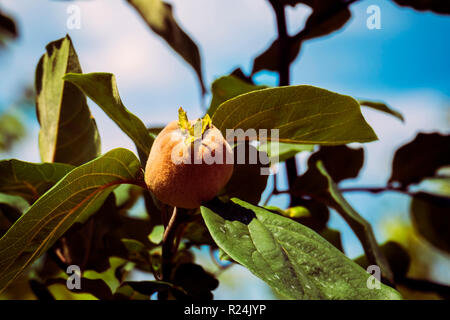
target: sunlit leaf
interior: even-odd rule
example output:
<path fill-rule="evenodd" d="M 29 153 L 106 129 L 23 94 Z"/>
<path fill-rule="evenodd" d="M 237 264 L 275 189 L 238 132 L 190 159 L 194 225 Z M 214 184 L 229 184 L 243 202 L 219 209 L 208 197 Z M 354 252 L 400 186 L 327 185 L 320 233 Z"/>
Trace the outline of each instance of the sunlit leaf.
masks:
<path fill-rule="evenodd" d="M 92 116 L 83 93 L 72 84 L 64 81 L 63 76 L 69 72 L 76 72 L 81 73 L 81 67 L 70 37 L 66 37 L 48 44 L 46 48 L 46 52 L 41 58 L 36 69 L 35 85 L 36 89 L 36 105 L 38 117 L 41 128 L 39 134 L 39 145 L 42 162 L 58 162 L 79 165 L 91 160 L 100 154 L 100 139 L 95 121 Z"/>
<path fill-rule="evenodd" d="M 133 153 L 125 149 L 115 149 L 102 156 L 73 170 L 35 202 L 9 230 L 0 240 L 0 290 L 2 290 L 30 264 L 54 244 L 56 240 L 66 232 L 74 222 L 86 219 L 89 215 L 97 211 L 107 197 L 117 185 L 124 183 L 133 183 L 140 172 L 140 163 Z"/>
<path fill-rule="evenodd" d="M 214 239 L 221 249 L 234 260 L 244 266 L 282 295 L 292 299 L 397 299 L 401 296 L 392 288 L 382 285 L 380 290 L 371 290 L 367 288 L 368 273 L 348 258 L 341 252 L 313 231 L 290 219 L 270 212 L 260 207 L 257 207 L 235 198 L 227 203 L 213 202 L 201 207 L 202 214 Z"/>
<path fill-rule="evenodd" d="M 212 122 L 226 136 L 226 129 L 254 129 L 258 135 L 260 129 L 274 129 L 279 129 L 279 141 L 286 143 L 336 145 L 354 142 L 369 142 L 377 139 L 375 133 L 362 116 L 359 103 L 351 97 L 335 93 L 312 86 L 302 85 L 265 89 L 247 93 L 236 97 L 221 104 L 213 115 Z M 267 137 L 271 140 L 271 131 L 267 130 Z"/>

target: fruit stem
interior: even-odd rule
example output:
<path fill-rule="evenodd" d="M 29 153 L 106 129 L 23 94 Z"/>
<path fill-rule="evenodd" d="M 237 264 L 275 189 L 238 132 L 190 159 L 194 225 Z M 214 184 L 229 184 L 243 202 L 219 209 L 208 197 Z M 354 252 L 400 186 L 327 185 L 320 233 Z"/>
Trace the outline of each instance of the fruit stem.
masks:
<path fill-rule="evenodd" d="M 173 263 L 172 262 L 174 255 L 177 251 L 179 242 L 176 238 L 177 232 L 179 228 L 183 223 L 186 219 L 187 215 L 187 211 L 186 209 L 174 207 L 173 212 L 169 221 L 165 229 L 162 242 L 162 255 L 161 280 L 164 281 L 170 282 L 171 279 Z M 167 292 L 160 292 L 158 296 L 159 300 L 166 300 L 168 295 Z"/>

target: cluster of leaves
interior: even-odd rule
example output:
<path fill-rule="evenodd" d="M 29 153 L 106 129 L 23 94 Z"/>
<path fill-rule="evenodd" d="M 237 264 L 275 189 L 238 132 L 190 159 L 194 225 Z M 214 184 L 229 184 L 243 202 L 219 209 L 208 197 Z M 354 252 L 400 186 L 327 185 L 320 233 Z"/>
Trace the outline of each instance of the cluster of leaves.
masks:
<path fill-rule="evenodd" d="M 279 140 L 256 147 L 246 142 L 247 150 L 278 157 L 282 161 L 293 161 L 297 152 L 317 150 L 310 156 L 305 174 L 290 178 L 289 190 L 279 191 L 275 188 L 272 193 L 288 192 L 293 200 L 289 209 L 258 206 L 268 178 L 260 175 L 261 164 L 238 164 L 223 194 L 197 209 L 190 211 L 167 207 L 150 194 L 143 181 L 143 169 L 158 128 L 150 130 L 122 104 L 114 75 L 106 73 L 83 74 L 70 36 L 49 43 L 36 69 L 36 107 L 40 125 L 39 146 L 42 163 L 29 163 L 17 160 L 0 161 L 0 193 L 22 198 L 28 205 L 22 212 L 13 202 L 3 201 L 0 205 L 0 291 L 8 288 L 31 264 L 34 272 L 29 273 L 29 286 L 38 298 L 52 299 L 51 286 L 65 283 L 67 266 L 74 264 L 80 266 L 83 273 L 81 291 L 102 299 L 149 299 L 156 291 L 160 299 L 210 299 L 219 281 L 195 262 L 191 250 L 193 246 L 206 245 L 221 251 L 221 257 L 246 267 L 284 297 L 294 299 L 396 299 L 402 297 L 393 287 L 400 281 L 405 282 L 409 262 L 407 253 L 395 243 L 378 246 L 370 224 L 359 215 L 343 197 L 339 184 L 343 180 L 356 177 L 363 165 L 364 150 L 347 148 L 347 143 L 375 141 L 377 136 L 361 114 L 361 106 L 367 106 L 403 119 L 398 112 L 379 102 L 363 101 L 311 86 L 293 86 L 270 88 L 255 85 L 239 70 L 212 83 L 212 100 L 206 116 L 224 135 L 226 129 L 279 129 Z M 392 175 L 386 188 L 371 191 L 395 190 L 413 195 L 411 212 L 419 232 L 435 246 L 448 251 L 448 217 L 449 199 L 445 196 L 422 192 L 412 193 L 409 186 L 425 179 L 450 179 L 436 174 L 439 168 L 450 165 L 449 137 L 436 134 L 419 134 L 415 140 L 398 150 L 394 158 Z M 281 71 L 280 60 L 291 62 L 298 53 L 302 41 L 330 33 L 342 26 L 350 17 L 350 1 L 270 1 L 279 16 L 280 6 L 302 3 L 312 6 L 313 12 L 300 36 L 289 37 L 287 46 L 282 36 L 264 53 L 256 59 L 252 73 L 265 69 Z M 148 1 L 129 0 L 153 31 L 159 35 L 193 67 L 199 78 L 204 92 L 199 52 L 196 45 L 176 23 L 170 5 L 158 0 Z M 100 136 L 86 100 L 88 96 L 135 142 L 138 158 L 132 151 L 120 148 L 101 154 Z M 336 210 L 352 228 L 365 250 L 365 256 L 353 262 L 342 251 L 339 232 L 326 227 L 330 209 Z M 371 290 L 366 285 L 369 275 L 363 267 L 374 263 L 382 269 L 383 283 L 380 290 Z M 126 280 L 133 269 L 151 273 L 156 280 L 137 282 Z M 129 211 L 141 197 L 145 200 L 146 216 L 138 218 L 130 216 Z M 278 155 L 270 154 L 270 143 L 279 143 Z"/>

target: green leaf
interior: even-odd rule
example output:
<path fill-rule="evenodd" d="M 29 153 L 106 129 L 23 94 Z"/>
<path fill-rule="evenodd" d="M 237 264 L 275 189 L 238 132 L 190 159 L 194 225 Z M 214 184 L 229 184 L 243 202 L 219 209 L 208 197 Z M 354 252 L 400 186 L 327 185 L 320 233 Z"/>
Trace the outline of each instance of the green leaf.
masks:
<path fill-rule="evenodd" d="M 278 159 L 278 162 L 282 162 L 288 159 L 293 157 L 297 154 L 304 151 L 313 151 L 315 145 L 309 144 L 298 144 L 288 143 L 272 142 L 268 142 L 258 146 L 258 151 L 262 151 L 267 153 L 272 163 L 276 159 Z"/>
<path fill-rule="evenodd" d="M 382 285 L 380 290 L 371 290 L 367 288 L 368 273 L 348 258 L 337 249 L 313 231 L 306 227 L 289 219 L 235 198 L 228 203 L 210 203 L 200 208 L 207 226 L 219 247 L 234 260 L 247 268 L 281 294 L 292 299 L 397 299 L 401 296 L 392 288 Z"/>
<path fill-rule="evenodd" d="M 146 127 L 140 119 L 126 109 L 120 98 L 115 78 L 113 74 L 107 73 L 99 73 L 81 74 L 71 73 L 64 76 L 64 80 L 74 84 L 99 106 L 100 106 L 107 115 L 131 138 L 138 148 L 139 154 L 148 156 L 153 140 L 149 134 Z"/>
<path fill-rule="evenodd" d="M 74 169 L 34 203 L 8 231 L 0 240 L 0 292 L 29 265 L 53 245 L 57 239 L 67 231 L 73 223 L 86 219 L 89 215 L 97 211 L 114 188 L 119 184 L 134 182 L 140 172 L 140 163 L 133 153 L 125 149 L 115 149 L 92 161 Z"/>
<path fill-rule="evenodd" d="M 362 116 L 359 103 L 351 97 L 342 95 L 311 86 L 302 85 L 265 89 L 247 93 L 223 102 L 213 115 L 212 122 L 226 136 L 226 129 L 255 129 L 257 134 L 259 129 L 279 129 L 279 141 L 286 143 L 335 145 L 353 142 L 368 142 L 377 140 L 375 133 Z M 267 137 L 270 141 L 270 130 Z"/>
<path fill-rule="evenodd" d="M 167 42 L 173 50 L 175 50 L 186 62 L 192 66 L 196 73 L 201 87 L 202 93 L 204 94 L 206 90 L 203 82 L 202 69 L 200 53 L 198 48 L 194 41 L 181 29 L 173 15 L 171 5 L 160 0 L 127 0 L 137 11 L 151 29 L 154 32 Z"/>
<path fill-rule="evenodd" d="M 439 168 L 450 164 L 450 135 L 442 135 L 438 133 L 418 133 L 414 140 L 398 149 L 395 153 L 392 168 L 392 173 L 389 182 L 391 184 L 395 182 L 400 184 L 401 188 L 405 188 L 410 184 L 417 183 L 425 178 L 434 176 L 436 172 Z"/>
<path fill-rule="evenodd" d="M 365 106 L 379 111 L 384 112 L 393 116 L 404 122 L 404 118 L 402 114 L 399 112 L 393 109 L 386 104 L 382 102 L 378 102 L 365 100 L 360 100 L 359 102 L 361 106 Z"/>
<path fill-rule="evenodd" d="M 91 160 L 100 154 L 100 139 L 95 121 L 91 114 L 84 95 L 72 84 L 63 81 L 63 76 L 69 72 L 81 73 L 81 67 L 70 37 L 66 37 L 48 44 L 46 48 L 47 52 L 42 56 L 37 66 L 35 79 L 36 95 L 36 105 L 38 117 L 41 128 L 39 134 L 39 145 L 42 162 L 58 162 L 79 165 Z"/>
<path fill-rule="evenodd" d="M 160 244 L 163 238 L 164 230 L 164 226 L 162 225 L 155 225 L 153 229 L 149 236 L 149 240 L 153 243 L 156 244 Z"/>
<path fill-rule="evenodd" d="M 72 165 L 57 163 L 46 163 L 38 164 L 13 159 L 0 161 L 0 192 L 11 195 L 21 196 L 31 204 L 41 196 L 69 172 L 74 168 Z"/>
<path fill-rule="evenodd" d="M 414 227 L 418 232 L 421 235 L 432 244 L 438 248 L 447 252 L 450 253 L 450 197 L 442 197 L 422 192 L 419 192 L 413 196 L 410 210 Z"/>
<path fill-rule="evenodd" d="M 228 100 L 242 94 L 249 92 L 266 88 L 266 86 L 260 86 L 251 84 L 244 81 L 233 75 L 224 76 L 215 80 L 212 84 L 211 88 L 212 98 L 210 106 L 208 110 L 208 115 L 213 116 L 219 105 Z"/>
<path fill-rule="evenodd" d="M 357 212 L 350 205 L 341 194 L 337 186 L 328 173 L 324 165 L 320 160 L 316 162 L 309 163 L 309 167 L 306 173 L 296 179 L 293 190 L 296 196 L 307 196 L 322 202 L 337 211 L 349 225 L 358 237 L 371 264 L 375 264 L 380 267 L 383 277 L 392 283 L 393 279 L 392 272 L 386 259 L 379 247 L 370 224 Z"/>

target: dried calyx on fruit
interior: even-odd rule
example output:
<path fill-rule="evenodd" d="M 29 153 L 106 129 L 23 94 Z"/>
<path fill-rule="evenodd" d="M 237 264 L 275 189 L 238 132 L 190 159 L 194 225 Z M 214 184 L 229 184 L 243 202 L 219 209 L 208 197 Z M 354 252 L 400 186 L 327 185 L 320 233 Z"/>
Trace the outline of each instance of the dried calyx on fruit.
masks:
<path fill-rule="evenodd" d="M 202 202 L 212 199 L 225 185 L 231 177 L 233 170 L 233 151 L 219 130 L 213 126 L 208 115 L 195 121 L 189 121 L 184 110 L 179 108 L 179 121 L 172 121 L 159 133 L 154 142 L 148 159 L 145 171 L 145 181 L 149 189 L 160 201 L 169 205 L 187 209 L 199 207 Z"/>

